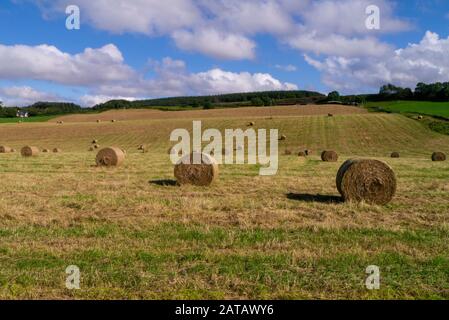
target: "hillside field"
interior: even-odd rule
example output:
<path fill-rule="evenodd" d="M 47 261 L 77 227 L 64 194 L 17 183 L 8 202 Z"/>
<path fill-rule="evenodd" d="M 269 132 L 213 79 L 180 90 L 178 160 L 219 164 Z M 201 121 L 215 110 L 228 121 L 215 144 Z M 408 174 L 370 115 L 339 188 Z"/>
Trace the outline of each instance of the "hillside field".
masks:
<path fill-rule="evenodd" d="M 417 121 L 395 114 L 366 113 L 362 108 L 326 106 L 322 109 L 301 109 L 304 113 L 298 114 L 298 107 L 285 107 L 284 114 L 276 114 L 268 108 L 248 108 L 241 114 L 219 110 L 179 113 L 161 112 L 144 116 L 140 110 L 118 111 L 97 115 L 66 116 L 44 123 L 0 124 L 0 144 L 19 149 L 26 144 L 44 148 L 63 148 L 61 154 L 42 154 L 34 158 L 24 159 L 17 153 L 0 155 L 0 298 L 151 299 L 419 299 L 449 299 L 449 162 L 433 163 L 430 159 L 431 153 L 438 150 L 449 153 L 449 137 L 433 132 Z M 272 177 L 259 177 L 257 165 L 220 165 L 220 179 L 209 188 L 176 185 L 167 150 L 171 145 L 169 135 L 174 128 L 192 128 L 192 120 L 203 120 L 203 128 L 246 128 L 247 121 L 255 121 L 255 128 L 278 128 L 288 139 L 280 143 L 279 173 Z M 335 176 L 342 162 L 353 157 L 372 157 L 386 161 L 394 168 L 398 178 L 398 192 L 393 202 L 384 207 L 361 204 L 342 203 L 335 186 Z M 93 139 L 98 139 L 101 146 L 120 146 L 128 151 L 124 166 L 111 169 L 95 167 L 95 153 L 87 151 Z M 366 267 L 377 264 L 381 271 L 381 290 L 368 291 L 365 286 Z M 75 264 L 81 269 L 81 290 L 71 291 L 65 288 L 66 268 Z M 319 153 L 326 149 L 334 149 L 341 155 L 338 163 L 321 163 Z M 285 149 L 299 150 L 306 148 L 313 152 L 307 160 L 282 155 Z M 149 145 L 149 153 L 139 153 L 136 147 L 141 144 Z M 388 158 L 392 151 L 401 152 L 401 159 Z M 327 117 L 332 107 L 335 117 Z"/>
<path fill-rule="evenodd" d="M 409 113 L 441 117 L 449 119 L 449 102 L 440 102 L 418 101 L 384 101 L 382 102 L 371 102 L 366 105 L 369 107 L 377 107 L 386 111 L 400 113 Z"/>

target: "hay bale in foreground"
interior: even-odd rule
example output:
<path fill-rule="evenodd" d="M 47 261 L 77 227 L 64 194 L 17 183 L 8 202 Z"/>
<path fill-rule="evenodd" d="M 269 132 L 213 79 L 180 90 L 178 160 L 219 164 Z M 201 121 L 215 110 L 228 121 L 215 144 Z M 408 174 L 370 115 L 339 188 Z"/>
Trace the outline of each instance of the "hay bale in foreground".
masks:
<path fill-rule="evenodd" d="M 446 161 L 446 155 L 442 152 L 434 152 L 432 155 L 432 161 L 437 162 L 442 161 Z"/>
<path fill-rule="evenodd" d="M 21 149 L 21 155 L 24 157 L 29 157 L 36 156 L 40 153 L 39 148 L 30 146 L 26 146 Z"/>
<path fill-rule="evenodd" d="M 322 161 L 327 162 L 337 162 L 339 157 L 338 158 L 338 154 L 334 151 L 330 150 L 332 151 L 323 151 L 321 155 L 321 157 Z"/>
<path fill-rule="evenodd" d="M 217 163 L 214 158 L 209 155 L 202 153 L 196 153 L 194 152 L 182 158 L 176 165 L 174 169 L 174 174 L 177 180 L 178 184 L 182 185 L 189 184 L 199 186 L 208 186 L 212 184 L 218 177 L 219 172 Z M 201 158 L 201 164 L 193 164 L 195 154 Z"/>
<path fill-rule="evenodd" d="M 0 146 L 0 153 L 10 153 L 12 152 L 12 148 L 11 148 L 7 146 Z"/>
<path fill-rule="evenodd" d="M 96 157 L 96 162 L 97 166 L 117 166 L 121 165 L 124 161 L 125 157 L 125 154 L 122 149 L 121 149 L 117 147 L 108 147 L 110 148 L 105 148 L 99 151 Z"/>
<path fill-rule="evenodd" d="M 338 171 L 336 180 L 337 188 L 345 201 L 361 202 L 364 201 L 371 204 L 384 205 L 390 202 L 393 198 L 396 192 L 397 182 L 395 174 L 392 168 L 387 164 L 379 160 L 363 159 L 352 159 L 345 162 Z"/>
<path fill-rule="evenodd" d="M 399 152 L 394 152 L 391 154 L 391 158 L 400 158 L 400 156 Z"/>
<path fill-rule="evenodd" d="M 59 148 L 54 148 L 53 151 L 53 153 L 60 153 L 63 151 Z"/>

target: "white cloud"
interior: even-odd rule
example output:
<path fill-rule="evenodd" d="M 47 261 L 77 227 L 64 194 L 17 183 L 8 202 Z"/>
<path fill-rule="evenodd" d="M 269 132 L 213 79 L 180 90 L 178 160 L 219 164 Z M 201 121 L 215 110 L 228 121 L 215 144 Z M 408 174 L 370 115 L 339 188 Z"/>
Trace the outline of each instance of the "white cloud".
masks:
<path fill-rule="evenodd" d="M 28 86 L 14 86 L 10 87 L 4 87 L 0 88 L 0 101 L 2 101 L 4 105 L 9 106 L 25 106 L 33 103 L 39 101 L 55 101 L 61 99 L 57 95 L 49 93 L 36 90 Z"/>
<path fill-rule="evenodd" d="M 194 73 L 188 72 L 184 61 L 165 58 L 161 62 L 153 61 L 151 63 L 156 74 L 152 79 L 145 79 L 142 78 L 138 81 L 129 82 L 116 85 L 104 85 L 96 89 L 96 95 L 112 96 L 117 95 L 121 96 L 158 97 L 189 95 L 204 95 L 256 91 L 279 90 L 296 90 L 297 86 L 294 84 L 283 82 L 265 73 L 233 72 L 225 71 L 219 68 L 208 70 L 204 72 Z"/>
<path fill-rule="evenodd" d="M 294 65 L 288 64 L 290 65 L 281 65 L 277 64 L 276 66 L 275 64 L 275 68 L 276 68 L 283 71 L 288 72 L 293 72 L 297 71 L 298 68 Z"/>
<path fill-rule="evenodd" d="M 349 58 L 334 56 L 328 57 L 323 60 L 314 59 L 306 55 L 306 61 L 323 73 L 323 82 L 328 86 L 334 89 L 344 90 L 348 92 L 354 92 L 358 90 L 369 89 L 373 90 L 379 88 L 382 84 L 391 83 L 402 86 L 414 88 L 418 82 L 424 82 L 431 83 L 439 81 L 442 82 L 449 81 L 449 38 L 441 39 L 438 34 L 428 31 L 420 42 L 416 44 L 410 44 L 405 48 L 396 50 L 379 57 L 371 57 L 363 59 L 359 58 Z"/>
<path fill-rule="evenodd" d="M 126 100 L 131 101 L 138 100 L 138 98 L 134 97 L 115 96 L 97 95 L 83 95 L 80 99 L 80 103 L 81 105 L 86 107 L 90 107 L 112 100 Z"/>
<path fill-rule="evenodd" d="M 176 31 L 172 36 L 179 48 L 190 51 L 203 53 L 217 58 L 234 60 L 249 59 L 254 58 L 256 44 L 247 38 L 236 34 L 223 33 L 214 29 L 201 29 L 193 32 L 187 31 Z"/>
<path fill-rule="evenodd" d="M 152 0 L 78 0 L 77 3 L 81 8 L 83 19 L 98 29 L 119 33 L 129 32 L 172 37 L 178 47 L 184 50 L 195 52 L 222 59 L 252 59 L 256 56 L 254 35 L 269 34 L 301 51 L 323 54 L 341 54 L 347 49 L 352 57 L 361 51 L 365 55 L 376 55 L 375 51 L 382 51 L 388 46 L 373 38 L 379 34 L 404 31 L 411 27 L 408 23 L 394 16 L 394 3 L 386 0 L 325 0 L 321 1 L 303 0 L 299 1 L 285 0 L 172 0 L 168 1 Z M 381 11 L 381 27 L 379 31 L 368 30 L 364 24 L 367 17 L 365 10 L 368 5 L 377 5 Z M 55 10 L 62 14 L 66 4 L 72 4 L 70 0 L 30 0 L 41 4 L 44 12 Z"/>
<path fill-rule="evenodd" d="M 81 53 L 73 55 L 61 51 L 56 47 L 44 44 L 38 46 L 16 45 L 10 46 L 0 45 L 0 79 L 6 79 L 10 80 L 23 79 L 45 80 L 70 85 L 94 85 L 98 83 L 121 81 L 135 76 L 134 71 L 128 66 L 124 64 L 124 60 L 121 53 L 117 47 L 111 44 L 98 49 L 87 48 Z"/>

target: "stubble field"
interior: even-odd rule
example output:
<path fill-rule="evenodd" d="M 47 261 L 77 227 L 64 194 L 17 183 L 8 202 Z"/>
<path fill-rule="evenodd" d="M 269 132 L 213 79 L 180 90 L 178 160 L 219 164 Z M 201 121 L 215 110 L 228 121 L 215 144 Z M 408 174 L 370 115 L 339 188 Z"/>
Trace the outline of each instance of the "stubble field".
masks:
<path fill-rule="evenodd" d="M 0 143 L 17 149 L 28 144 L 46 148 L 62 147 L 62 154 L 43 154 L 31 159 L 23 159 L 17 154 L 0 154 L 0 298 L 160 299 L 245 298 L 263 299 L 394 298 L 449 298 L 449 162 L 435 163 L 430 161 L 431 152 L 439 150 L 449 153 L 449 137 L 434 133 L 417 122 L 399 115 L 342 112 L 331 118 L 326 116 L 329 111 L 322 108 L 322 114 L 304 115 L 278 115 L 256 114 L 237 117 L 205 116 L 201 118 L 181 116 L 134 120 L 95 122 L 96 117 L 78 122 L 27 124 L 0 124 Z M 167 153 L 170 132 L 176 128 L 191 128 L 193 120 L 202 120 L 204 128 L 245 128 L 247 121 L 256 121 L 256 128 L 278 128 L 288 139 L 280 144 L 280 150 L 307 148 L 314 152 L 307 160 L 280 155 L 279 173 L 273 177 L 259 177 L 258 166 L 220 166 L 220 179 L 210 188 L 178 186 L 173 182 L 173 168 Z M 354 156 L 374 157 L 388 162 L 395 169 L 399 182 L 397 195 L 392 203 L 384 207 L 341 203 L 335 185 L 336 172 L 343 161 Z M 87 151 L 94 137 L 103 146 L 119 146 L 129 151 L 123 167 L 108 169 L 95 167 L 95 153 Z M 370 291 L 365 288 L 365 268 L 375 264 L 381 268 L 381 290 Z M 65 268 L 75 264 L 81 269 L 81 289 L 72 291 L 65 288 Z M 319 160 L 319 151 L 332 148 L 340 153 L 339 163 L 324 163 Z M 150 152 L 144 154 L 136 151 L 139 144 L 148 144 Z M 387 158 L 392 151 L 400 151 L 401 159 Z"/>

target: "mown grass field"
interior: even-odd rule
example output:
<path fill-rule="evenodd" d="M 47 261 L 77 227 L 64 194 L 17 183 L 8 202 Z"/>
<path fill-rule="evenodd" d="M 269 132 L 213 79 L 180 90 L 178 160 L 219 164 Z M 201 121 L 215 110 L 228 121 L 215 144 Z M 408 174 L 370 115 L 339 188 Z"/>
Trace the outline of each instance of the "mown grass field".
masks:
<path fill-rule="evenodd" d="M 55 116 L 34 116 L 36 117 L 24 118 L 0 118 L 0 124 L 5 123 L 20 123 L 18 122 L 26 123 L 43 122 L 47 122 L 57 117 Z"/>
<path fill-rule="evenodd" d="M 374 108 L 372 107 L 377 107 L 386 111 L 400 113 L 409 113 L 441 117 L 449 119 L 449 102 L 439 102 L 417 101 L 385 101 L 383 102 L 371 102 L 367 103 L 367 107 Z"/>
<path fill-rule="evenodd" d="M 278 176 L 258 177 L 258 166 L 221 166 L 220 179 L 210 188 L 176 186 L 173 182 L 173 167 L 167 154 L 170 132 L 175 128 L 192 128 L 192 118 L 121 121 L 115 123 L 64 123 L 6 124 L 0 126 L 1 142 L 17 149 L 26 144 L 47 148 L 62 147 L 63 154 L 43 154 L 33 159 L 22 159 L 19 154 L 0 154 L 0 298 L 155 299 L 251 298 L 258 299 L 380 299 L 449 299 L 449 162 L 435 163 L 430 161 L 430 154 L 437 149 L 449 153 L 449 137 L 432 132 L 419 122 L 394 114 L 346 114 L 329 118 L 325 116 L 237 118 L 206 118 L 203 127 L 244 128 L 248 120 L 255 120 L 258 128 L 277 128 L 288 137 L 279 150 L 309 148 L 315 153 L 306 160 L 281 155 Z M 355 156 L 370 156 L 387 161 L 396 171 L 399 183 L 397 197 L 386 207 L 340 203 L 335 184 L 336 173 L 343 160 Z M 103 146 L 116 145 L 127 149 L 128 155 L 123 167 L 108 169 L 94 167 L 95 154 L 87 151 L 93 137 Z M 381 290 L 371 292 L 365 288 L 365 268 L 375 264 L 381 268 Z M 65 288 L 65 268 L 75 264 L 81 268 L 81 290 L 70 291 Z M 319 160 L 319 152 L 330 147 L 342 155 L 338 163 L 324 163 Z M 137 153 L 137 145 L 147 143 L 150 147 L 150 153 Z M 400 151 L 402 159 L 387 158 L 392 151 Z"/>

